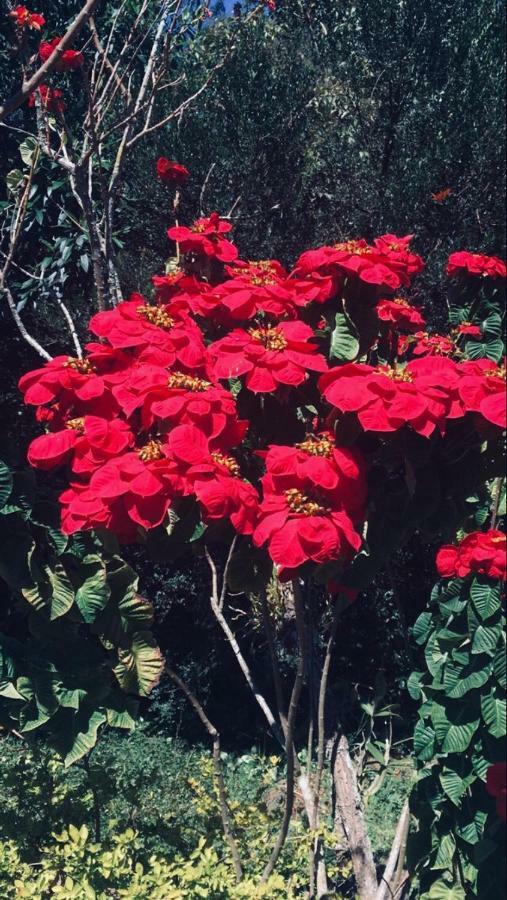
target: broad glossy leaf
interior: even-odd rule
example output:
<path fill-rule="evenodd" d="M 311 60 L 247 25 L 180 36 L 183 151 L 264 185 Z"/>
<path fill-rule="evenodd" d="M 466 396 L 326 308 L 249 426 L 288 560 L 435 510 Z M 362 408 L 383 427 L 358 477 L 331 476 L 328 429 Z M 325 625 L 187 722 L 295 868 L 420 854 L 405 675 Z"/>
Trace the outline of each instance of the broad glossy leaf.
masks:
<path fill-rule="evenodd" d="M 73 721 L 73 727 L 72 736 L 65 742 L 70 744 L 70 748 L 66 753 L 64 761 L 65 767 L 68 767 L 86 755 L 96 744 L 99 729 L 106 721 L 106 716 L 102 711 L 96 710 L 91 712 L 82 711 L 76 715 Z"/>
<path fill-rule="evenodd" d="M 4 507 L 12 492 L 13 481 L 11 472 L 7 465 L 0 459 L 0 511 Z"/>
<path fill-rule="evenodd" d="M 487 726 L 489 733 L 494 737 L 501 738 L 505 737 L 507 721 L 506 712 L 506 704 L 505 697 L 499 697 L 495 691 L 491 691 L 488 695 L 481 697 L 481 709 L 483 718 Z"/>
<path fill-rule="evenodd" d="M 335 315 L 335 326 L 331 335 L 330 354 L 330 358 L 346 362 L 354 361 L 359 353 L 359 342 L 356 329 L 350 319 L 345 313 L 340 312 Z"/>
<path fill-rule="evenodd" d="M 133 635 L 131 645 L 128 650 L 118 650 L 119 662 L 115 668 L 114 672 L 122 689 L 126 692 L 141 696 L 147 696 L 160 679 L 164 666 L 162 654 L 150 632 L 138 632 Z"/>
<path fill-rule="evenodd" d="M 94 621 L 99 613 L 103 610 L 107 603 L 110 595 L 110 589 L 108 583 L 105 563 L 97 556 L 88 556 L 83 561 L 79 573 L 83 579 L 82 583 L 76 591 L 75 600 L 85 622 L 89 624 Z"/>

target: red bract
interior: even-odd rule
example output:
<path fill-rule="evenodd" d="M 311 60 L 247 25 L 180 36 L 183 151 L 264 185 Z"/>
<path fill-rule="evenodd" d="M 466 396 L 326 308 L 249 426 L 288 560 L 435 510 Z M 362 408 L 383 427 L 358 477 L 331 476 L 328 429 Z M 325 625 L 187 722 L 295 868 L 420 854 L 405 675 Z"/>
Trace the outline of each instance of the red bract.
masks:
<path fill-rule="evenodd" d="M 19 387 L 23 394 L 26 403 L 34 405 L 44 405 L 56 401 L 80 401 L 84 403 L 101 400 L 106 390 L 106 385 L 103 378 L 98 372 L 91 359 L 82 359 L 66 356 L 57 356 L 43 367 L 32 371 L 23 376 L 19 382 Z"/>
<path fill-rule="evenodd" d="M 172 430 L 167 437 L 167 449 L 180 467 L 185 467 L 186 492 L 195 495 L 201 506 L 204 521 L 229 519 L 236 531 L 241 534 L 252 534 L 257 519 L 258 505 L 258 493 L 251 484 L 240 477 L 240 467 L 235 459 L 213 450 L 205 435 L 196 428 L 183 425 Z"/>
<path fill-rule="evenodd" d="M 348 516 L 340 507 L 334 508 L 328 496 L 324 499 L 315 487 L 310 493 L 304 493 L 298 485 L 280 492 L 276 490 L 270 474 L 262 478 L 264 496 L 259 508 L 259 520 L 253 535 L 253 543 L 259 547 L 266 544 L 268 553 L 278 569 L 279 577 L 283 580 L 293 577 L 298 568 L 309 561 L 319 564 L 335 560 L 348 562 L 361 546 L 361 540 Z"/>
<path fill-rule="evenodd" d="M 65 49 L 62 54 L 58 56 L 58 60 L 54 66 L 54 70 L 62 72 L 79 69 L 84 63 L 84 56 L 82 52 L 69 49 Z M 41 42 L 39 46 L 39 57 L 44 64 L 53 54 L 56 49 L 59 45 L 62 39 L 61 37 L 55 37 L 53 40 Z"/>
<path fill-rule="evenodd" d="M 506 263 L 497 257 L 465 251 L 459 251 L 450 255 L 446 269 L 447 274 L 451 277 L 459 275 L 468 275 L 493 278 L 506 278 L 507 272 Z"/>
<path fill-rule="evenodd" d="M 43 84 L 38 87 L 34 93 L 30 94 L 28 102 L 29 107 L 36 107 L 36 94 L 39 94 L 41 107 L 51 113 L 63 113 L 65 109 L 65 105 L 61 98 L 62 98 L 63 94 L 61 90 L 52 88 Z"/>
<path fill-rule="evenodd" d="M 133 442 L 133 436 L 127 424 L 119 419 L 107 420 L 93 415 L 66 420 L 65 429 L 48 433 L 34 439 L 29 446 L 28 459 L 31 465 L 42 470 L 48 470 L 72 460 L 72 470 L 77 473 L 91 473 L 108 459 L 115 457 L 124 452 Z"/>
<path fill-rule="evenodd" d="M 17 5 L 9 14 L 14 20 L 16 25 L 20 28 L 27 28 L 39 31 L 45 23 L 45 17 L 41 14 L 30 12 L 25 5 Z"/>
<path fill-rule="evenodd" d="M 425 321 L 419 310 L 409 304 L 403 297 L 398 297 L 391 300 L 387 299 L 380 300 L 376 307 L 377 315 L 380 320 L 389 324 L 392 328 L 412 332 L 424 325 Z"/>
<path fill-rule="evenodd" d="M 503 822 L 507 822 L 507 762 L 500 762 L 494 764 L 488 768 L 486 779 L 486 789 L 489 795 L 496 799 L 496 810 L 499 817 Z"/>
<path fill-rule="evenodd" d="M 481 328 L 468 322 L 462 322 L 455 330 L 456 334 L 461 335 L 472 337 L 480 337 L 482 334 Z"/>
<path fill-rule="evenodd" d="M 499 366 L 487 359 L 463 362 L 460 367 L 462 375 L 459 385 L 459 393 L 466 410 L 479 413 L 488 421 L 501 428 L 506 428 L 506 372 L 505 365 Z"/>
<path fill-rule="evenodd" d="M 421 258 L 409 252 L 407 248 L 412 236 L 398 238 L 393 235 L 385 235 L 376 239 L 373 246 L 362 240 L 352 240 L 306 252 L 299 257 L 294 270 L 296 274 L 305 276 L 313 273 L 341 275 L 342 278 L 356 278 L 368 284 L 393 290 L 397 290 L 402 285 L 409 285 L 412 276 L 424 268 Z"/>
<path fill-rule="evenodd" d="M 310 491 L 315 488 L 331 500 L 334 509 L 344 509 L 355 522 L 363 517 L 366 494 L 365 464 L 358 452 L 336 446 L 334 438 L 330 433 L 325 432 L 315 435 L 311 434 L 303 441 L 294 446 L 270 445 L 268 451 L 259 451 L 259 455 L 264 456 L 266 469 L 274 489 L 279 493 L 294 486 L 296 481 L 303 492 Z"/>
<path fill-rule="evenodd" d="M 222 262 L 231 262 L 237 258 L 238 252 L 233 243 L 223 237 L 223 235 L 229 233 L 232 228 L 231 224 L 219 218 L 219 214 L 215 212 L 208 218 L 201 218 L 195 221 L 191 228 L 183 226 L 175 226 L 168 229 L 168 237 L 178 243 L 182 252 L 215 258 Z"/>
<path fill-rule="evenodd" d="M 158 354 L 158 359 L 163 365 L 172 366 L 176 361 L 182 366 L 191 370 L 200 369 L 205 365 L 206 355 L 202 335 L 197 325 L 182 311 L 165 305 L 152 306 L 140 295 L 133 295 L 134 299 L 121 303 L 113 310 L 97 313 L 90 322 L 90 330 L 99 337 L 106 338 L 114 348 L 131 349 L 145 349 L 144 360 L 148 361 Z"/>
<path fill-rule="evenodd" d="M 172 185 L 181 185 L 185 184 L 190 176 L 190 173 L 185 166 L 175 161 L 167 159 L 166 157 L 161 157 L 157 160 L 156 167 L 157 175 L 162 182 Z"/>
<path fill-rule="evenodd" d="M 407 424 L 420 434 L 429 437 L 437 427 L 444 434 L 446 419 L 462 416 L 464 412 L 457 393 L 458 371 L 456 364 L 448 359 L 422 359 L 411 361 L 405 368 L 381 366 L 375 368 L 364 364 L 349 364 L 330 371 L 320 379 L 319 386 L 327 401 L 342 412 L 356 412 L 363 428 L 367 431 L 390 432 L 395 431 Z"/>
<path fill-rule="evenodd" d="M 493 529 L 485 533 L 479 532 L 474 532 L 468 535 L 456 545 L 445 545 L 437 552 L 436 565 L 439 575 L 444 578 L 456 577 L 464 578 L 472 574 L 481 574 L 493 579 L 504 580 L 506 576 L 507 536 L 501 532 Z"/>
<path fill-rule="evenodd" d="M 323 356 L 316 352 L 318 347 L 310 341 L 314 337 L 312 329 L 301 321 L 282 322 L 274 327 L 260 326 L 245 330 L 235 329 L 230 334 L 210 345 L 208 351 L 213 362 L 215 378 L 228 379 L 245 375 L 245 384 L 251 391 L 265 393 L 275 391 L 280 385 L 297 386 L 303 383 L 308 377 L 308 371 L 323 372 L 327 370 L 327 364 Z"/>
<path fill-rule="evenodd" d="M 456 352 L 456 346 L 452 338 L 444 335 L 435 334 L 431 334 L 427 332 L 416 332 L 414 335 L 415 341 L 412 345 L 412 351 L 415 356 L 445 356 Z"/>

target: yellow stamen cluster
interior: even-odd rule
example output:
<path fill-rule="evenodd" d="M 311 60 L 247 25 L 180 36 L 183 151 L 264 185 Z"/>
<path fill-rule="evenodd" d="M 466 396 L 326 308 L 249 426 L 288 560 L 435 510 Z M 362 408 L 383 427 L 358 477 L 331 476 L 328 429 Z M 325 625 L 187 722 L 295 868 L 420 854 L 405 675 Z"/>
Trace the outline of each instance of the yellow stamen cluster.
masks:
<path fill-rule="evenodd" d="M 141 448 L 138 451 L 139 458 L 145 462 L 157 460 L 163 457 L 160 441 L 151 440 Z"/>
<path fill-rule="evenodd" d="M 67 362 L 63 365 L 76 371 L 80 374 L 86 375 L 94 373 L 95 370 L 92 364 L 89 360 L 71 357 L 69 357 Z"/>
<path fill-rule="evenodd" d="M 370 248 L 362 246 L 359 241 L 355 240 L 348 240 L 350 241 L 336 243 L 333 245 L 333 249 L 344 252 L 354 253 L 360 255 L 366 255 L 371 252 Z"/>
<path fill-rule="evenodd" d="M 174 321 L 168 313 L 161 307 L 142 305 L 137 308 L 137 313 L 152 324 L 162 328 L 169 329 L 174 325 Z"/>
<path fill-rule="evenodd" d="M 205 380 L 178 372 L 174 372 L 170 376 L 167 383 L 167 388 L 178 388 L 189 391 L 196 392 L 203 392 L 207 390 L 211 387 L 211 383 Z"/>
<path fill-rule="evenodd" d="M 321 437 L 314 435 L 308 435 L 305 441 L 295 444 L 296 448 L 302 450 L 310 455 L 322 457 L 330 457 L 334 448 L 333 442 L 327 437 Z"/>
<path fill-rule="evenodd" d="M 206 225 L 203 223 L 196 223 L 192 226 L 191 231 L 195 233 L 202 233 L 206 230 Z"/>
<path fill-rule="evenodd" d="M 397 297 L 393 299 L 393 302 L 397 305 L 407 308 L 411 306 L 410 305 L 406 299 L 401 297 Z"/>
<path fill-rule="evenodd" d="M 264 345 L 267 350 L 277 351 L 285 349 L 287 346 L 287 342 L 280 328 L 274 327 L 261 327 L 249 330 L 250 337 L 255 341 Z"/>
<path fill-rule="evenodd" d="M 376 372 L 385 376 L 396 382 L 400 382 L 409 383 L 413 382 L 413 377 L 411 373 L 405 369 L 401 369 L 393 367 L 387 366 L 385 367 L 377 367 Z"/>
<path fill-rule="evenodd" d="M 489 370 L 484 371 L 484 375 L 487 377 L 494 377 L 506 380 L 507 371 L 504 366 L 499 366 L 493 368 Z"/>
<path fill-rule="evenodd" d="M 77 418 L 69 419 L 65 424 L 67 429 L 74 430 L 80 434 L 84 434 L 84 428 L 85 422 L 84 417 L 79 417 Z"/>
<path fill-rule="evenodd" d="M 276 284 L 276 278 L 273 277 L 266 273 L 265 275 L 254 275 L 250 276 L 249 280 L 252 285 L 257 286 L 264 286 L 272 284 Z"/>
<path fill-rule="evenodd" d="M 317 502 L 313 501 L 297 489 L 289 489 L 284 492 L 290 510 L 298 514 L 309 516 L 322 515 L 329 511 Z"/>
<path fill-rule="evenodd" d="M 231 457 L 227 457 L 223 455 L 218 452 L 213 452 L 211 455 L 214 462 L 224 467 L 234 476 L 240 476 L 240 469 L 239 465 L 235 459 Z"/>

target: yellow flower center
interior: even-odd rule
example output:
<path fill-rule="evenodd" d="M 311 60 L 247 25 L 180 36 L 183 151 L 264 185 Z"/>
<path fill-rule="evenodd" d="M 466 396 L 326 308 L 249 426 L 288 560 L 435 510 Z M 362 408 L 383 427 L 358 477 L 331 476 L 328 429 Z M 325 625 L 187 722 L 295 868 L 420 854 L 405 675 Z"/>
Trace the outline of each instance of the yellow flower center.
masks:
<path fill-rule="evenodd" d="M 176 372 L 171 374 L 168 380 L 167 385 L 168 388 L 178 388 L 194 392 L 202 392 L 206 391 L 211 387 L 211 383 L 202 379 L 178 372 Z"/>
<path fill-rule="evenodd" d="M 236 460 L 232 457 L 227 457 L 223 455 L 218 452 L 213 452 L 211 455 L 214 462 L 226 468 L 232 475 L 236 476 L 240 476 L 240 469 L 239 465 Z"/>
<path fill-rule="evenodd" d="M 65 424 L 67 429 L 74 430 L 79 434 L 84 434 L 84 426 L 85 422 L 84 417 L 75 418 L 68 420 Z"/>
<path fill-rule="evenodd" d="M 413 377 L 411 373 L 405 369 L 401 369 L 394 367 L 386 366 L 384 367 L 377 367 L 376 372 L 387 377 L 396 382 L 400 382 L 409 383 L 413 382 Z"/>
<path fill-rule="evenodd" d="M 355 240 L 350 240 L 345 242 L 340 242 L 333 245 L 333 249 L 344 252 L 347 252 L 359 255 L 366 255 L 371 252 L 370 248 L 362 246 L 359 241 Z"/>
<path fill-rule="evenodd" d="M 196 223 L 191 227 L 191 231 L 195 233 L 202 233 L 205 231 L 206 227 L 207 226 L 203 223 Z"/>
<path fill-rule="evenodd" d="M 334 449 L 334 445 L 331 439 L 327 437 L 321 437 L 314 435 L 308 435 L 305 441 L 295 444 L 296 448 L 302 450 L 310 455 L 322 457 L 330 457 Z"/>
<path fill-rule="evenodd" d="M 402 307 L 408 308 L 410 305 L 406 299 L 401 297 L 395 297 L 392 302 Z"/>
<path fill-rule="evenodd" d="M 137 308 L 137 313 L 144 318 L 150 323 L 162 328 L 169 329 L 174 326 L 174 321 L 168 313 L 161 307 L 142 305 Z"/>
<path fill-rule="evenodd" d="M 140 459 L 145 462 L 157 460 L 163 457 L 160 441 L 155 440 L 151 440 L 138 450 L 138 454 Z"/>
<path fill-rule="evenodd" d="M 291 511 L 301 515 L 310 516 L 323 515 L 329 510 L 312 500 L 297 489 L 289 489 L 284 492 L 288 505 Z"/>
<path fill-rule="evenodd" d="M 285 349 L 287 346 L 287 342 L 280 328 L 274 327 L 261 327 L 249 330 L 250 337 L 256 342 L 261 343 L 267 350 L 278 351 Z"/>
<path fill-rule="evenodd" d="M 89 360 L 77 358 L 69 357 L 67 361 L 64 365 L 76 371 L 80 374 L 87 375 L 96 372 L 92 364 Z"/>
<path fill-rule="evenodd" d="M 507 371 L 504 366 L 497 366 L 483 372 L 486 377 L 494 377 L 499 378 L 504 380 L 506 379 Z"/>

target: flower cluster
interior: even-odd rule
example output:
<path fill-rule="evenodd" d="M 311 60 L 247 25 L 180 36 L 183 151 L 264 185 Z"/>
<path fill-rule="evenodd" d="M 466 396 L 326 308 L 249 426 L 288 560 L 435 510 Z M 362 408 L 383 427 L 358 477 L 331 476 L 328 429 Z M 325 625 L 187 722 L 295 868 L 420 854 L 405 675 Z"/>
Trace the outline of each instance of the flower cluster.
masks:
<path fill-rule="evenodd" d="M 451 277 L 463 275 L 469 275 L 490 278 L 498 278 L 505 279 L 507 275 L 507 268 L 505 262 L 494 256 L 489 256 L 479 253 L 473 253 L 466 251 L 459 251 L 450 255 L 447 266 L 447 274 Z"/>
<path fill-rule="evenodd" d="M 504 580 L 506 576 L 507 563 L 506 559 L 507 549 L 507 536 L 502 532 L 492 529 L 485 533 L 479 532 L 470 533 L 456 545 L 444 545 L 438 552 L 436 559 L 437 570 L 441 577 L 446 578 L 456 577 L 464 578 L 472 574 L 484 575 L 490 578 Z"/>
<path fill-rule="evenodd" d="M 185 184 L 190 176 L 188 169 L 183 165 L 175 161 L 167 159 L 166 157 L 161 157 L 157 160 L 156 169 L 158 177 L 163 183 L 176 186 Z"/>
<path fill-rule="evenodd" d="M 63 530 L 110 528 L 124 541 L 138 540 L 142 532 L 198 510 L 203 523 L 224 522 L 268 553 L 282 577 L 292 577 L 302 565 L 337 564 L 336 574 L 360 550 L 367 503 L 366 464 L 360 450 L 338 446 L 334 426 L 344 415 L 355 416 L 364 432 L 394 432 L 408 427 L 425 438 L 445 433 L 450 421 L 470 415 L 473 421 L 501 426 L 504 371 L 489 360 L 462 361 L 454 358 L 455 341 L 450 339 L 451 351 L 422 348 L 441 339 L 418 330 L 426 324 L 420 311 L 395 292 L 423 268 L 422 260 L 410 250 L 411 236 L 384 235 L 372 242 L 354 241 L 304 252 L 290 272 L 275 259 L 242 260 L 231 238 L 232 224 L 214 213 L 187 226 L 170 227 L 167 236 L 179 246 L 179 268 L 153 278 L 154 302 L 138 293 L 92 318 L 89 326 L 96 340 L 87 345 L 85 359 L 60 356 L 20 380 L 26 403 L 37 406 L 37 417 L 47 432 L 33 441 L 28 452 L 31 465 L 46 470 L 66 465 L 70 483 L 61 496 Z M 358 361 L 336 364 L 331 350 L 329 326 L 338 310 L 347 311 L 349 301 L 377 316 L 379 334 Z M 189 174 L 181 165 L 162 157 L 156 166 L 159 178 L 169 184 L 182 184 Z M 395 357 L 389 364 L 378 356 L 385 336 Z"/>
<path fill-rule="evenodd" d="M 66 49 L 62 53 L 58 55 L 57 60 L 54 66 L 54 70 L 60 72 L 70 71 L 78 69 L 84 64 L 84 56 L 82 52 L 70 49 Z M 56 37 L 49 41 L 43 41 L 39 46 L 39 57 L 43 63 L 50 59 L 59 46 L 62 39 L 61 37 Z"/>
<path fill-rule="evenodd" d="M 22 29 L 27 28 L 33 30 L 40 31 L 45 23 L 45 17 L 41 14 L 36 13 L 29 11 L 27 7 L 23 5 L 17 5 L 9 14 L 14 20 L 17 27 Z"/>
<path fill-rule="evenodd" d="M 61 90 L 42 84 L 36 90 L 30 94 L 28 102 L 28 107 L 35 107 L 39 97 L 41 107 L 48 112 L 55 114 L 60 114 L 64 112 L 66 103 L 62 100 L 63 94 Z"/>

